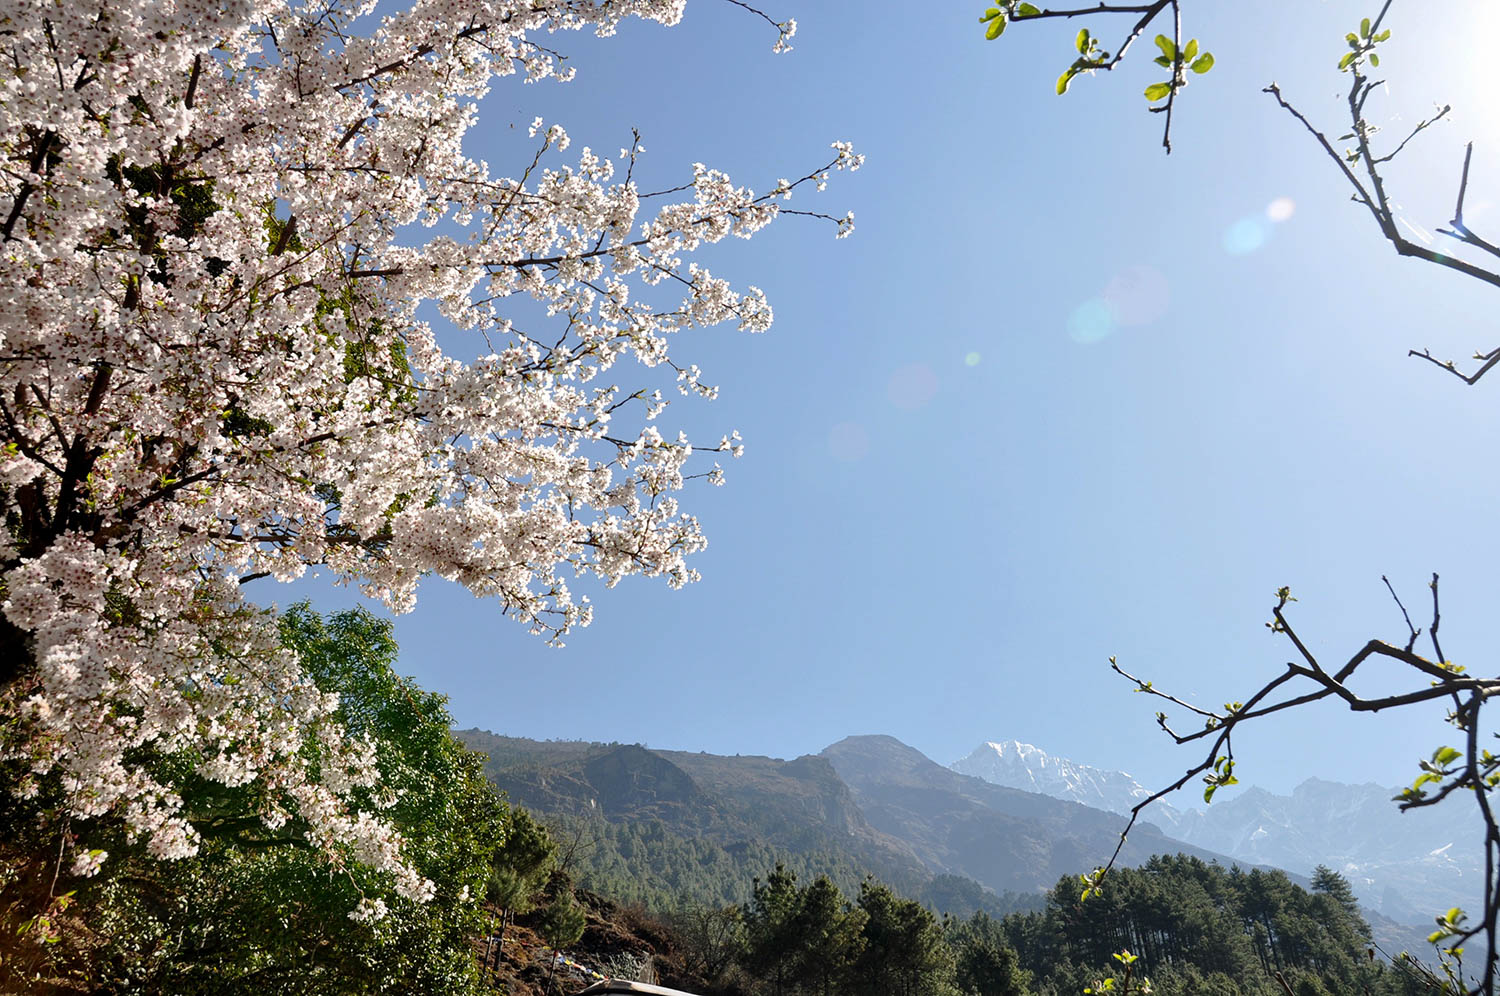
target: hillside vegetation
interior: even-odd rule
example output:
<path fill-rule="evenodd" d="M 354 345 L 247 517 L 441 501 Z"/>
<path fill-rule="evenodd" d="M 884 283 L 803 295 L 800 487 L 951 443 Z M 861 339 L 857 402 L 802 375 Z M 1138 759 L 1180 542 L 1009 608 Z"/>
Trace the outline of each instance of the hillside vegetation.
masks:
<path fill-rule="evenodd" d="M 1046 894 L 1043 909 L 996 918 L 980 912 L 969 918 L 943 917 L 870 878 L 848 895 L 823 876 L 807 883 L 782 865 L 752 882 L 749 901 L 717 908 L 687 906 L 666 917 L 585 895 L 590 925 L 569 952 L 574 984 L 586 982 L 588 968 L 680 986 L 711 996 L 1074 996 L 1120 972 L 1119 952 L 1133 952 L 1133 975 L 1161 996 L 1325 996 L 1348 993 L 1400 996 L 1428 991 L 1422 971 L 1407 964 L 1388 965 L 1369 950 L 1369 931 L 1342 876 L 1322 868 L 1308 891 L 1278 872 L 1230 870 L 1189 857 L 1151 859 L 1143 868 L 1122 870 L 1105 895 L 1083 902 L 1077 878 L 1065 878 Z M 496 979 L 518 994 L 540 988 L 536 936 L 523 928 L 511 939 Z"/>

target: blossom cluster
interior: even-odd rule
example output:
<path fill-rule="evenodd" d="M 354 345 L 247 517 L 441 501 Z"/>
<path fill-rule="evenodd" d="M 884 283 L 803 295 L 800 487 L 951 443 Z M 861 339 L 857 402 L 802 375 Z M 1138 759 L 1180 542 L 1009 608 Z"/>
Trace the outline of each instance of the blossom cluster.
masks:
<path fill-rule="evenodd" d="M 569 578 L 650 575 L 679 586 L 697 577 L 687 558 L 705 545 L 697 522 L 677 501 L 695 448 L 739 453 L 738 435 L 706 448 L 652 424 L 667 404 L 658 388 L 619 386 L 611 374 L 668 366 L 682 394 L 713 397 L 699 370 L 668 355 L 673 332 L 729 321 L 750 332 L 768 328 L 772 310 L 758 288 L 737 289 L 687 257 L 709 242 L 753 235 L 784 213 L 783 200 L 863 161 L 841 142 L 829 162 L 762 195 L 701 164 L 676 201 L 637 188 L 638 141 L 613 160 L 587 150 L 565 162 L 566 130 L 535 123 L 536 159 L 513 179 L 462 150 L 480 99 L 501 76 L 529 80 L 572 75 L 537 34 L 584 28 L 607 37 L 626 16 L 676 24 L 685 0 L 424 0 L 377 19 L 372 0 L 0 0 L 8 37 L 0 84 L 0 542 L 0 691 L 7 714 L 2 755 L 31 769 L 15 790 L 32 795 L 49 779 L 76 818 L 110 817 L 161 859 L 195 853 L 192 802 L 153 757 L 170 757 L 223 786 L 256 786 L 268 826 L 296 818 L 335 861 L 355 860 L 389 872 L 399 894 L 421 901 L 432 887 L 403 863 L 400 837 L 378 814 L 375 750 L 337 726 L 337 698 L 320 693 L 277 639 L 274 617 L 245 600 L 246 580 L 295 578 L 316 564 L 403 611 L 425 575 L 455 580 L 554 642 L 591 617 Z M 93 874 L 104 854 L 76 857 L 75 873 Z M 385 910 L 373 899 L 355 911 L 362 920 Z M 831 222 L 845 235 L 853 220 L 800 211 Z M 781 49 L 796 27 L 777 24 Z"/>

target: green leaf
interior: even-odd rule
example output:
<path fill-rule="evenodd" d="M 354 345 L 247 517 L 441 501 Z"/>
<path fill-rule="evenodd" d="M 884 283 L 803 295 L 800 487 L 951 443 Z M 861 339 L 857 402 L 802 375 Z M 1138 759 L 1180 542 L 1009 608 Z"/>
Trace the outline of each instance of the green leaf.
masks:
<path fill-rule="evenodd" d="M 1170 60 L 1176 58 L 1176 45 L 1172 40 L 1163 34 L 1156 36 L 1155 42 L 1165 56 Z"/>
<path fill-rule="evenodd" d="M 1391 29 L 1387 29 L 1373 39 L 1373 40 L 1378 43 L 1387 41 L 1391 35 Z"/>
<path fill-rule="evenodd" d="M 1362 19 L 1359 33 L 1362 38 L 1368 39 L 1370 36 L 1371 20 L 1367 17 Z"/>
<path fill-rule="evenodd" d="M 1090 36 L 1087 28 L 1081 28 L 1076 37 L 1075 43 L 1077 51 L 1081 54 L 1086 54 L 1089 46 Z"/>
<path fill-rule="evenodd" d="M 1018 14 L 1025 16 L 1035 16 L 1041 13 L 1039 8 L 1032 4 L 1023 2 L 1019 5 Z"/>
<path fill-rule="evenodd" d="M 1164 56 L 1157 56 L 1153 61 L 1160 66 L 1166 68 L 1171 66 L 1171 60 Z"/>
<path fill-rule="evenodd" d="M 1077 73 L 1076 69 L 1070 67 L 1061 74 L 1057 81 L 1056 88 L 1056 92 L 1059 96 L 1065 94 L 1073 78 Z"/>
<path fill-rule="evenodd" d="M 1172 91 L 1172 87 L 1170 83 L 1166 82 L 1160 82 L 1149 85 L 1145 89 L 1144 94 L 1147 100 L 1153 102 L 1167 97 Z"/>
<path fill-rule="evenodd" d="M 981 23 L 984 23 L 993 20 L 1001 15 L 999 8 L 993 7 L 989 7 L 979 19 Z"/>
<path fill-rule="evenodd" d="M 1215 63 L 1214 56 L 1210 53 L 1205 53 L 1190 64 L 1189 68 L 1195 73 L 1200 75 L 1206 73 L 1212 69 Z"/>
<path fill-rule="evenodd" d="M 1433 761 L 1439 765 L 1446 765 L 1459 758 L 1461 754 L 1458 750 L 1445 746 L 1436 751 L 1433 756 Z"/>
<path fill-rule="evenodd" d="M 1341 70 L 1347 69 L 1354 60 L 1357 54 L 1352 52 L 1344 55 L 1338 63 L 1338 68 Z"/>
<path fill-rule="evenodd" d="M 986 32 L 986 40 L 994 40 L 1002 35 L 1006 25 L 1006 18 L 1002 15 L 992 20 L 989 27 Z"/>
<path fill-rule="evenodd" d="M 1191 39 L 1185 47 L 1183 57 L 1185 61 L 1193 61 L 1199 50 L 1199 43 L 1197 39 Z"/>
<path fill-rule="evenodd" d="M 1210 803 L 1213 796 L 1218 786 L 1217 784 L 1210 784 L 1205 788 L 1204 795 L 1204 799 L 1205 803 Z"/>
<path fill-rule="evenodd" d="M 1378 67 L 1380 62 L 1379 54 L 1371 53 L 1369 57 L 1370 63 L 1372 67 Z"/>

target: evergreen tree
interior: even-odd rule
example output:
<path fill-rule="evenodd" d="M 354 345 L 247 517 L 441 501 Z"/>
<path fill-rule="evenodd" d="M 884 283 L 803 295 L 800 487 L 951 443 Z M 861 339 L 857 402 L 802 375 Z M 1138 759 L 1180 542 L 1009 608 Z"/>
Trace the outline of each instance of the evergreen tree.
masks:
<path fill-rule="evenodd" d="M 544 941 L 556 951 L 573 945 L 580 939 L 586 926 L 586 913 L 574 898 L 571 887 L 563 885 L 544 910 L 538 930 Z"/>
<path fill-rule="evenodd" d="M 868 878 L 861 886 L 858 906 L 867 916 L 864 931 L 865 949 L 855 967 L 856 991 L 878 996 L 946 996 L 955 992 L 953 955 L 933 914 L 919 903 L 899 897 L 883 884 Z"/>
<path fill-rule="evenodd" d="M 798 936 L 801 896 L 796 886 L 796 874 L 778 863 L 764 882 L 758 879 L 754 881 L 751 900 L 744 913 L 747 942 L 745 964 L 748 971 L 762 980 L 771 996 L 786 996 L 794 990 L 798 965 Z"/>
<path fill-rule="evenodd" d="M 1029 996 L 1031 979 L 1030 973 L 1021 968 L 1018 954 L 1005 943 L 1005 936 L 999 923 L 981 911 L 970 920 L 953 922 L 948 938 L 956 959 L 956 980 L 959 990 L 967 996 Z"/>
<path fill-rule="evenodd" d="M 838 888 L 827 877 L 821 877 L 800 893 L 798 914 L 793 923 L 800 948 L 797 975 L 803 991 L 813 996 L 834 996 L 846 988 L 850 973 L 865 948 L 864 929 L 867 917 L 863 910 L 851 908 Z"/>
<path fill-rule="evenodd" d="M 1347 880 L 1341 874 L 1319 864 L 1315 869 L 1312 880 L 1312 887 L 1315 895 L 1326 897 L 1335 904 L 1345 923 L 1367 944 L 1370 939 L 1370 928 L 1361 915 L 1357 898 Z"/>

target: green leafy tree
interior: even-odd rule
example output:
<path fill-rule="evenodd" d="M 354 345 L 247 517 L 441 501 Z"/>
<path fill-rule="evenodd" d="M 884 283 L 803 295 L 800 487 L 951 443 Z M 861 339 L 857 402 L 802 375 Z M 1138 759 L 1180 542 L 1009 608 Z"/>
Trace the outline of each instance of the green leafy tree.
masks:
<path fill-rule="evenodd" d="M 1294 989 L 1295 996 L 1332 996 L 1329 990 L 1314 976 L 1303 976 L 1297 983 Z"/>
<path fill-rule="evenodd" d="M 389 623 L 360 610 L 324 617 L 300 605 L 281 618 L 282 635 L 323 691 L 340 697 L 336 720 L 373 743 L 387 795 L 365 800 L 381 807 L 405 840 L 405 854 L 435 886 L 433 899 L 425 904 L 402 898 L 379 872 L 351 859 L 333 871 L 298 820 L 265 820 L 269 799 L 257 788 L 241 792 L 208 785 L 184 794 L 205 837 L 199 855 L 171 863 L 131 857 L 128 847 L 76 890 L 91 929 L 77 938 L 67 974 L 86 981 L 92 992 L 228 993 L 481 992 L 469 941 L 484 931 L 482 900 L 496 850 L 502 846 L 513 815 L 482 774 L 482 759 L 452 738 L 444 698 L 423 691 L 393 670 L 397 652 Z M 348 914 L 361 902 L 385 915 L 360 922 Z"/>

